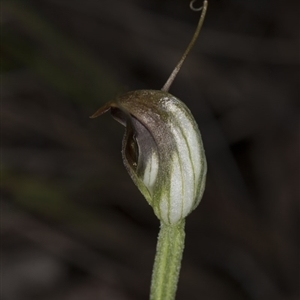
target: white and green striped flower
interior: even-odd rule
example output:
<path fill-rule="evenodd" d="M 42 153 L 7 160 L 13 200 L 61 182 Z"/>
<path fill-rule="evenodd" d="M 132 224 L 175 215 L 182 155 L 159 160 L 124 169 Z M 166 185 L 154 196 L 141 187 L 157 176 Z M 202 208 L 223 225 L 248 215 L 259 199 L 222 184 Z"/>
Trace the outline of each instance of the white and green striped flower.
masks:
<path fill-rule="evenodd" d="M 166 224 L 173 225 L 186 217 L 199 203 L 203 195 L 207 168 L 205 156 L 199 129 L 190 111 L 183 102 L 167 92 L 152 90 L 139 90 L 124 94 L 98 110 L 92 117 L 100 115 L 110 109 L 114 118 L 126 127 L 122 148 L 123 160 L 126 168 L 134 182 L 138 187 L 148 202 L 152 206 L 157 217 Z"/>

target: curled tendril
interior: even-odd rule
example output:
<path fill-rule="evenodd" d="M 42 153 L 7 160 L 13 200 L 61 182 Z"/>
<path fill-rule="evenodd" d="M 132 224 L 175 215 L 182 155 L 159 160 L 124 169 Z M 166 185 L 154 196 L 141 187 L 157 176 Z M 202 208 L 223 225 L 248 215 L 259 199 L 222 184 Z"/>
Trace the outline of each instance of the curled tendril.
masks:
<path fill-rule="evenodd" d="M 203 8 L 203 6 L 202 6 L 199 8 L 194 7 L 194 3 L 198 0 L 193 0 L 190 2 L 190 6 L 191 10 L 196 11 L 201 11 Z"/>
<path fill-rule="evenodd" d="M 192 2 L 191 0 L 190 6 L 193 11 L 198 11 L 202 10 L 197 27 L 192 39 L 186 49 L 180 60 L 177 65 L 172 72 L 164 86 L 163 85 L 162 91 L 168 92 L 169 89 L 176 76 L 180 70 L 182 65 L 193 46 L 198 36 L 203 24 L 207 9 L 208 5 L 208 1 L 205 0 L 202 7 L 198 9 L 193 6 L 193 3 L 197 0 L 193 0 Z"/>

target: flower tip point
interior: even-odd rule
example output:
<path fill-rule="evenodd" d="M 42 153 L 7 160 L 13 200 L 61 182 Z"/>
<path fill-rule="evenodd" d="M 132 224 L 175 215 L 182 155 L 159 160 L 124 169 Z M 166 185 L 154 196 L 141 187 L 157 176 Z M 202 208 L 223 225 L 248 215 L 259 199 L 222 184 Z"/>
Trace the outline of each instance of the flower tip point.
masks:
<path fill-rule="evenodd" d="M 95 113 L 90 116 L 88 117 L 92 119 L 93 119 L 99 116 L 100 116 L 109 110 L 110 110 L 111 106 L 111 103 L 110 102 L 106 104 L 97 110 Z"/>
<path fill-rule="evenodd" d="M 102 114 L 97 113 L 99 112 L 98 111 L 88 117 L 91 119 L 92 119 L 96 118 Z"/>

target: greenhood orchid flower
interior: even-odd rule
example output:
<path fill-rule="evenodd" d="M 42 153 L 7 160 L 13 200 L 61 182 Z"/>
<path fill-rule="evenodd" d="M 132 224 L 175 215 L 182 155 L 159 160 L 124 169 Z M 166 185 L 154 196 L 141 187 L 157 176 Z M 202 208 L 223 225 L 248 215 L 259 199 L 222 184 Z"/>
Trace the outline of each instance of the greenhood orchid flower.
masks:
<path fill-rule="evenodd" d="M 187 216 L 199 204 L 204 191 L 206 172 L 206 161 L 200 133 L 197 125 L 190 111 L 182 101 L 165 91 L 147 90 L 139 90 L 124 94 L 98 110 L 92 117 L 98 116 L 109 110 L 116 120 L 126 127 L 122 148 L 122 152 L 124 164 L 132 179 L 153 209 L 157 217 L 166 224 L 175 224 Z"/>

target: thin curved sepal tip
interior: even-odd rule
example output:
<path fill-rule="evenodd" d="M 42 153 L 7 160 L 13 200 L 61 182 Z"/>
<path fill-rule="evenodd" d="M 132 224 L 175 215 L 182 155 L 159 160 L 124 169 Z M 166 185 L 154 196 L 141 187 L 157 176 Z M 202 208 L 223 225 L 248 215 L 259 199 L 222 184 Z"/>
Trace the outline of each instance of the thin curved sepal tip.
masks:
<path fill-rule="evenodd" d="M 204 8 L 202 7 L 207 7 L 207 3 L 208 5 L 207 1 L 204 1 L 203 5 L 202 6 L 198 8 L 194 6 L 194 3 L 198 0 L 192 0 L 190 3 L 190 9 L 194 11 L 200 11 Z"/>
<path fill-rule="evenodd" d="M 194 11 L 198 11 L 202 10 L 196 29 L 194 34 L 190 42 L 180 60 L 172 72 L 168 79 L 164 85 L 161 90 L 167 92 L 168 92 L 169 89 L 181 68 L 187 56 L 193 47 L 198 37 L 204 21 L 208 5 L 208 1 L 204 0 L 203 5 L 200 9 L 194 7 L 193 5 L 195 1 L 196 0 L 192 0 L 190 4 L 190 8 Z"/>

